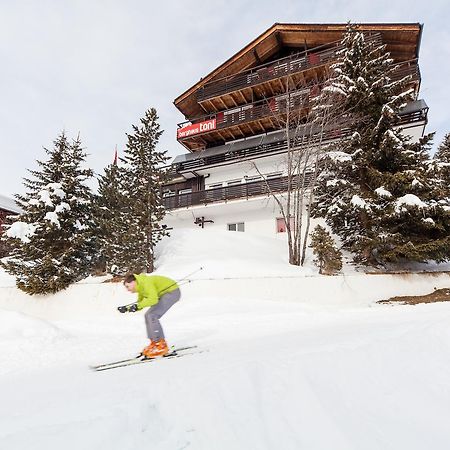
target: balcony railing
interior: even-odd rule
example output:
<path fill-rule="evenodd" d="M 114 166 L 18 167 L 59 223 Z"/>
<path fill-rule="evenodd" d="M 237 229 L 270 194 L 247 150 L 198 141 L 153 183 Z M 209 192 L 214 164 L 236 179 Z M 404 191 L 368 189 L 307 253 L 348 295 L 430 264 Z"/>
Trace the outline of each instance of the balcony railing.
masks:
<path fill-rule="evenodd" d="M 227 152 L 205 157 L 201 157 L 199 153 L 197 158 L 190 160 L 178 163 L 177 168 L 177 172 L 191 171 L 206 166 L 218 165 L 224 163 L 228 163 L 234 160 L 241 160 L 249 157 L 271 153 L 276 153 L 286 151 L 288 147 L 288 141 L 286 139 L 278 141 L 263 143 L 253 147 L 243 148 L 236 150 L 231 149 Z M 312 145 L 320 141 L 324 142 L 347 136 L 350 132 L 349 128 L 341 124 L 341 125 L 321 132 L 311 133 L 306 131 L 302 134 L 301 129 L 298 135 L 300 146 L 302 139 L 305 144 Z"/>
<path fill-rule="evenodd" d="M 202 152 L 190 155 L 194 158 L 176 164 L 176 170 L 178 173 L 187 172 L 205 167 L 226 164 L 231 162 L 261 155 L 279 153 L 287 150 L 288 144 L 287 139 L 266 142 L 262 137 L 258 145 L 246 147 L 233 148 L 233 144 L 228 144 L 230 147 L 224 147 L 220 153 L 202 156 Z M 344 120 L 329 125 L 327 129 L 319 131 L 315 131 L 311 129 L 311 125 L 305 125 L 299 128 L 296 135 L 300 145 L 312 145 L 319 142 L 325 144 L 331 141 L 345 137 L 349 135 L 351 131 Z M 428 108 L 426 105 L 411 111 L 400 115 L 399 125 L 412 124 L 426 122 L 427 118 Z M 207 151 L 214 150 L 209 148 Z"/>
<path fill-rule="evenodd" d="M 200 102 L 235 91 L 254 86 L 273 80 L 304 71 L 319 66 L 334 62 L 337 58 L 337 54 L 343 47 L 340 41 L 336 41 L 329 44 L 325 45 L 301 52 L 295 54 L 264 65 L 259 66 L 250 70 L 209 82 L 197 91 L 197 101 Z M 382 45 L 381 35 L 378 33 L 366 34 L 366 40 L 374 43 L 374 45 Z"/>
<path fill-rule="evenodd" d="M 174 209 L 199 205 L 206 205 L 211 203 L 222 202 L 230 200 L 243 199 L 248 199 L 255 196 L 268 195 L 272 192 L 283 192 L 288 190 L 288 177 L 279 177 L 281 178 L 270 179 L 263 181 L 259 181 L 244 183 L 237 185 L 209 189 L 197 192 L 182 194 L 164 198 L 163 202 L 166 209 Z M 311 181 L 311 176 L 309 173 L 303 182 L 307 186 Z"/>
<path fill-rule="evenodd" d="M 311 100 L 318 96 L 320 92 L 321 84 L 311 84 L 311 85 L 290 93 L 288 106 L 287 95 L 283 94 L 266 99 L 261 100 L 235 108 L 204 116 L 190 121 L 186 121 L 178 124 L 177 139 L 182 142 L 196 136 L 219 131 L 223 129 L 248 123 L 255 122 L 267 118 L 275 118 L 284 114 L 287 110 L 294 111 L 309 107 Z M 401 63 L 397 65 L 392 77 L 393 81 L 401 79 L 406 76 L 410 76 L 415 80 L 420 80 L 420 71 L 416 60 Z"/>

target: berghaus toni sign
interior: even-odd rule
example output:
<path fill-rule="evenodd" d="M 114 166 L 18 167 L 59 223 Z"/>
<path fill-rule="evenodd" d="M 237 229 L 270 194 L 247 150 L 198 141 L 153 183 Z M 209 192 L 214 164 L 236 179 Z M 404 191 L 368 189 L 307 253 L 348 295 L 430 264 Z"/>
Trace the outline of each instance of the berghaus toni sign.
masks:
<path fill-rule="evenodd" d="M 184 138 L 201 133 L 216 129 L 216 118 L 188 125 L 182 127 L 177 130 L 177 139 L 181 139 Z"/>

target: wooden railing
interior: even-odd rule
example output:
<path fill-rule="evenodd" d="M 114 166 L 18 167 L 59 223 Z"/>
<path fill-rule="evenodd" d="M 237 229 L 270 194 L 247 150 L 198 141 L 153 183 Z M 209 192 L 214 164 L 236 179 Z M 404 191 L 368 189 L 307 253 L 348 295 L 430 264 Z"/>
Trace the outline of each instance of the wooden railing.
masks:
<path fill-rule="evenodd" d="M 262 83 L 304 71 L 311 68 L 327 64 L 336 60 L 338 52 L 343 49 L 341 41 L 336 41 L 331 43 L 300 52 L 267 64 L 261 65 L 252 69 L 209 82 L 197 91 L 197 101 L 199 102 L 245 88 L 255 86 Z M 372 42 L 375 45 L 382 45 L 381 33 L 366 34 L 366 41 Z"/>
<path fill-rule="evenodd" d="M 203 131 L 196 132 L 195 136 L 213 132 L 222 129 L 271 117 L 275 119 L 287 111 L 288 107 L 291 112 L 303 108 L 308 108 L 312 100 L 319 95 L 322 84 L 312 84 L 289 94 L 289 106 L 287 100 L 287 95 L 283 94 L 251 103 L 242 106 L 197 118 L 190 121 L 186 121 L 178 124 L 178 130 L 186 126 L 215 119 L 215 128 Z M 420 80 L 420 71 L 416 60 L 412 60 L 397 65 L 392 77 L 394 81 L 409 76 L 413 79 Z M 183 141 L 188 139 L 192 139 L 192 135 L 178 138 L 178 141 Z"/>
<path fill-rule="evenodd" d="M 197 192 L 176 195 L 171 197 L 167 197 L 163 199 L 163 203 L 166 209 L 173 209 L 193 206 L 238 199 L 246 199 L 257 196 L 268 195 L 272 192 L 283 192 L 288 190 L 288 177 L 279 177 L 281 178 L 270 179 L 263 181 L 259 181 L 244 183 L 237 185 L 209 189 Z M 308 174 L 304 181 L 300 181 L 306 186 L 311 182 L 311 174 Z"/>

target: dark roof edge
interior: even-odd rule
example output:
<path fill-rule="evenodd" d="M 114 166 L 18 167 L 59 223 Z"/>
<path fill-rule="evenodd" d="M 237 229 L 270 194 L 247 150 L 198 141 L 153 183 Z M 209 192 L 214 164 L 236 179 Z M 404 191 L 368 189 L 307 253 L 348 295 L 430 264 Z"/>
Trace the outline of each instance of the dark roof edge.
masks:
<path fill-rule="evenodd" d="M 419 54 L 421 45 L 423 30 L 424 24 L 419 24 L 420 30 L 419 28 L 418 44 L 417 42 L 416 56 L 417 60 L 419 58 Z"/>

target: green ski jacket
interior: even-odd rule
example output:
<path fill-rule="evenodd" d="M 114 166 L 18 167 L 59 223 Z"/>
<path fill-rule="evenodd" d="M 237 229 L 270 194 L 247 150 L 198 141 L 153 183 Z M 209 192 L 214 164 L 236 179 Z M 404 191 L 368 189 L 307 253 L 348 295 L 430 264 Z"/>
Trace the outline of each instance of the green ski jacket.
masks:
<path fill-rule="evenodd" d="M 173 291 L 179 288 L 178 284 L 173 280 L 164 276 L 140 274 L 135 276 L 138 297 L 137 301 L 138 309 L 140 310 L 146 307 L 152 306 L 158 303 L 160 298 L 165 294 Z"/>

